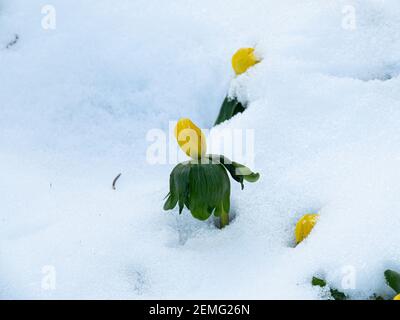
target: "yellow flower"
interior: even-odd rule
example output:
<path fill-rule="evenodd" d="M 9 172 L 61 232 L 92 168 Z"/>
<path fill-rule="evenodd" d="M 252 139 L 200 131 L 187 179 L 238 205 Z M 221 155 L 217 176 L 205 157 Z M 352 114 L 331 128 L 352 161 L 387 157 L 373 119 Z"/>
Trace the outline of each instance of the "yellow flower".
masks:
<path fill-rule="evenodd" d="M 400 294 L 396 295 L 398 296 L 395 296 L 393 300 L 399 300 L 400 302 Z"/>
<path fill-rule="evenodd" d="M 232 66 L 237 76 L 245 72 L 251 67 L 261 61 L 255 56 L 253 48 L 241 48 L 233 55 L 232 60 Z"/>
<path fill-rule="evenodd" d="M 298 244 L 304 240 L 310 233 L 314 227 L 317 222 L 319 215 L 317 214 L 306 214 L 299 220 L 296 226 L 295 233 L 296 243 Z"/>
<path fill-rule="evenodd" d="M 191 120 L 186 118 L 181 118 L 178 122 L 175 128 L 175 136 L 179 145 L 184 152 L 190 157 L 197 160 L 204 156 L 207 148 L 206 143 L 206 139 L 201 129 L 196 126 Z"/>

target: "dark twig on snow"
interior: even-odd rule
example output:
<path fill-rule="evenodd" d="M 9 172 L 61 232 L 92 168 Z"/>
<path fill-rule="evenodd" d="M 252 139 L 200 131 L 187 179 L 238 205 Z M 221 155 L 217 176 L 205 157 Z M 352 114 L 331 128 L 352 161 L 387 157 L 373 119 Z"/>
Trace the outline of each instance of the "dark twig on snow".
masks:
<path fill-rule="evenodd" d="M 117 175 L 113 181 L 112 186 L 113 190 L 116 190 L 116 183 L 121 176 L 122 174 L 121 173 Z"/>
<path fill-rule="evenodd" d="M 19 35 L 17 34 L 15 34 L 14 39 L 7 44 L 6 49 L 8 49 L 15 45 L 19 40 Z"/>

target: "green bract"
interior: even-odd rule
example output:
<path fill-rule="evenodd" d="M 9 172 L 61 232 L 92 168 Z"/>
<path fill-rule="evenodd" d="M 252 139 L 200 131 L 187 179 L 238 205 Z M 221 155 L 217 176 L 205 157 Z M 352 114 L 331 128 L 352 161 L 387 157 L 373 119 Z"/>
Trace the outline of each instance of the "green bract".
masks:
<path fill-rule="evenodd" d="M 225 121 L 230 119 L 236 115 L 236 114 L 241 113 L 245 111 L 245 106 L 236 99 L 238 98 L 231 98 L 227 96 L 224 101 L 221 107 L 220 112 L 214 125 L 217 125 Z"/>
<path fill-rule="evenodd" d="M 164 206 L 164 210 L 172 210 L 178 203 L 181 214 L 185 205 L 195 218 L 201 220 L 207 220 L 213 214 L 218 217 L 222 214 L 230 211 L 230 181 L 225 169 L 221 164 L 200 164 L 193 161 L 189 161 L 177 165 L 172 172 L 170 176 L 170 192 L 167 200 Z"/>
<path fill-rule="evenodd" d="M 347 300 L 347 296 L 342 292 L 338 291 L 338 290 L 333 288 L 329 288 L 330 296 L 331 294 L 332 299 L 337 300 Z M 317 286 L 323 288 L 327 287 L 327 283 L 325 280 L 315 277 L 313 277 L 312 280 L 312 284 L 313 286 Z"/>
<path fill-rule="evenodd" d="M 400 274 L 395 271 L 391 270 L 386 270 L 385 273 L 384 273 L 387 284 L 398 294 L 400 294 Z"/>
<path fill-rule="evenodd" d="M 228 170 L 231 175 L 233 179 L 241 184 L 242 190 L 244 187 L 244 181 L 253 183 L 257 181 L 260 176 L 258 173 L 254 173 L 247 167 L 241 164 L 232 161 L 225 157 L 221 155 L 207 155 L 208 159 L 214 163 L 216 162 L 220 163 Z"/>
<path fill-rule="evenodd" d="M 170 176 L 170 191 L 164 206 L 164 210 L 173 210 L 178 204 L 179 208 L 179 213 L 182 213 L 184 207 L 189 209 L 194 218 L 204 221 L 208 219 L 212 214 L 220 218 L 220 226 L 223 227 L 229 223 L 230 199 L 231 186 L 229 177 L 227 173 L 228 171 L 236 182 L 241 183 L 243 189 L 244 180 L 254 182 L 258 180 L 259 174 L 254 173 L 246 167 L 240 164 L 233 162 L 223 156 L 207 155 L 202 160 L 203 164 L 195 160 L 184 162 L 177 165 L 173 170 Z"/>

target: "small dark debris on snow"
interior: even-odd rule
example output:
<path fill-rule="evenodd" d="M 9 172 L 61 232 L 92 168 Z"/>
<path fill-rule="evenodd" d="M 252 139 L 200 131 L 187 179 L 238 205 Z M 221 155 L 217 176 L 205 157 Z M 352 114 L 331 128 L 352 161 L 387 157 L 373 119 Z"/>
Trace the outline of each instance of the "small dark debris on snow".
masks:
<path fill-rule="evenodd" d="M 117 175 L 113 181 L 112 186 L 113 190 L 116 190 L 116 184 L 119 178 L 121 177 L 122 173 L 121 173 Z"/>
<path fill-rule="evenodd" d="M 14 39 L 7 44 L 6 49 L 8 49 L 15 45 L 16 45 L 19 40 L 19 36 L 20 35 L 16 34 L 14 35 Z"/>

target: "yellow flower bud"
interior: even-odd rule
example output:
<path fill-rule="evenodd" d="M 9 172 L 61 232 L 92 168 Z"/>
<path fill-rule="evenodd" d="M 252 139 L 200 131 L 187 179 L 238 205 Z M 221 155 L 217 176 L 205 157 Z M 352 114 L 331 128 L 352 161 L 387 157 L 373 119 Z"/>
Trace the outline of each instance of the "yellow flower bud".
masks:
<path fill-rule="evenodd" d="M 400 302 L 400 294 L 396 295 L 398 296 L 395 296 L 393 300 L 399 300 Z"/>
<path fill-rule="evenodd" d="M 241 48 L 233 55 L 232 60 L 232 66 L 237 76 L 245 72 L 251 67 L 261 61 L 255 56 L 253 48 Z"/>
<path fill-rule="evenodd" d="M 179 145 L 184 152 L 190 157 L 197 160 L 204 156 L 207 148 L 206 143 L 206 139 L 201 129 L 196 126 L 190 119 L 184 118 L 179 120 L 175 128 L 175 136 Z"/>
<path fill-rule="evenodd" d="M 310 233 L 314 227 L 317 222 L 319 215 L 317 214 L 306 214 L 299 220 L 297 224 L 295 229 L 295 233 L 296 243 L 298 244 L 304 240 Z"/>

